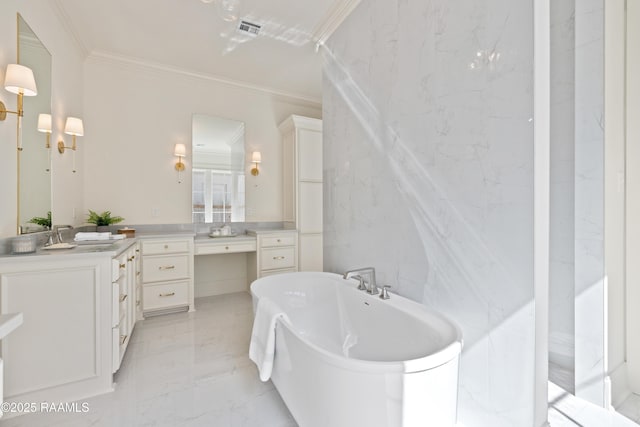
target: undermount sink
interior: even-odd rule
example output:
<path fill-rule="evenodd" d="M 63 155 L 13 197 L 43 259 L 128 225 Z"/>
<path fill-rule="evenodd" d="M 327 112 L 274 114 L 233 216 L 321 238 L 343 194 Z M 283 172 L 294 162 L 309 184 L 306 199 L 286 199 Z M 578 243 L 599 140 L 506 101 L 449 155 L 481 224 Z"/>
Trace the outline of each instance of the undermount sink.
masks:
<path fill-rule="evenodd" d="M 50 245 L 44 247 L 45 250 L 49 250 L 66 249 L 71 249 L 77 246 L 76 244 L 65 243 L 61 242 L 62 243 L 58 243 Z"/>

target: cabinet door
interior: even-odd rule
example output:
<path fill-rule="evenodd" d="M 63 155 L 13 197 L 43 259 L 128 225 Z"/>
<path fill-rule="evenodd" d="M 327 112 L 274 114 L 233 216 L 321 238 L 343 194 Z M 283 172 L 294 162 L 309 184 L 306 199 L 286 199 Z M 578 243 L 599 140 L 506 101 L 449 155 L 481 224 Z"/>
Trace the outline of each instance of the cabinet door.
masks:
<path fill-rule="evenodd" d="M 8 397 L 62 385 L 70 385 L 79 381 L 93 379 L 100 375 L 100 360 L 110 353 L 100 354 L 101 337 L 105 334 L 105 330 L 100 334 L 101 316 L 100 309 L 107 309 L 109 303 L 100 297 L 100 273 L 97 266 L 66 266 L 37 271 L 7 273 L 0 276 L 1 289 L 2 313 L 22 312 L 25 320 L 23 325 L 2 341 L 2 357 L 6 365 L 4 389 Z M 105 290 L 111 289 L 105 284 Z"/>
<path fill-rule="evenodd" d="M 130 335 L 136 320 L 136 308 L 135 304 L 136 296 L 136 257 L 135 246 L 127 251 L 127 289 L 128 299 L 126 307 L 127 311 L 127 335 Z"/>
<path fill-rule="evenodd" d="M 323 187 L 321 183 L 300 182 L 300 200 L 298 210 L 299 210 L 298 229 L 299 233 L 321 233 L 323 230 L 323 207 L 322 203 L 323 197 Z"/>
<path fill-rule="evenodd" d="M 322 133 L 320 132 L 304 129 L 298 130 L 298 180 L 303 181 L 322 181 L 323 177 L 323 167 L 322 160 L 323 156 L 322 139 Z"/>
<path fill-rule="evenodd" d="M 295 206 L 296 202 L 295 197 L 295 184 L 294 161 L 294 133 L 292 131 L 283 137 L 283 170 L 283 222 L 295 222 Z"/>
<path fill-rule="evenodd" d="M 323 248 L 322 233 L 317 234 L 301 234 L 299 241 L 299 271 L 323 271 Z"/>

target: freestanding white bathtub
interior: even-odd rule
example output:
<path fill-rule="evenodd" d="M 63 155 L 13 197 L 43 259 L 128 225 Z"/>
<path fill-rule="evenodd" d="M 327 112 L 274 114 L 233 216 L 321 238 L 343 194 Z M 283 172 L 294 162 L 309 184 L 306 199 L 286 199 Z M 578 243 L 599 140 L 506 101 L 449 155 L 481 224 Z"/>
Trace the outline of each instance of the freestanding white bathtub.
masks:
<path fill-rule="evenodd" d="M 255 311 L 259 298 L 268 297 L 287 315 L 289 322 L 279 319 L 276 325 L 275 356 L 271 379 L 300 427 L 348 427 L 367 426 L 394 427 L 398 426 L 443 427 L 456 425 L 456 413 L 459 356 L 462 348 L 461 332 L 453 322 L 415 302 L 394 294 L 387 301 L 356 289 L 357 282 L 332 273 L 305 273 L 299 272 L 266 277 L 254 281 L 250 287 Z"/>

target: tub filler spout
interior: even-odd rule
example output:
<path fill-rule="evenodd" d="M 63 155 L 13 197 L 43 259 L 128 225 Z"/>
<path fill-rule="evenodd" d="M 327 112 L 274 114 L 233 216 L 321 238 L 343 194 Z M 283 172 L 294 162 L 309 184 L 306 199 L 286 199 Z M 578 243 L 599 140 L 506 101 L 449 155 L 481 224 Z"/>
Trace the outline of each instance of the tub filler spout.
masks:
<path fill-rule="evenodd" d="M 366 290 L 368 294 L 376 295 L 380 292 L 376 285 L 375 273 L 375 269 L 372 267 L 365 267 L 347 271 L 343 275 L 343 279 L 355 278 L 359 279 L 361 283 L 357 288 L 361 290 Z M 365 280 L 366 288 L 362 287 L 362 283 L 363 277 L 365 277 L 369 280 Z"/>

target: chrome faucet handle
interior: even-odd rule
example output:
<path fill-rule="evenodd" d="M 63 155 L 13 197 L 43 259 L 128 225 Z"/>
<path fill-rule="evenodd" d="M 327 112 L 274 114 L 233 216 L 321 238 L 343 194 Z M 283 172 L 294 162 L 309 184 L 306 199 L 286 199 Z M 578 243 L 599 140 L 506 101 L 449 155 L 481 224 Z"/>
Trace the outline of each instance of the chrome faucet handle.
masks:
<path fill-rule="evenodd" d="M 380 298 L 384 300 L 390 299 L 390 296 L 388 290 L 392 287 L 389 285 L 384 285 L 380 294 Z"/>
<path fill-rule="evenodd" d="M 376 283 L 371 282 L 370 284 L 369 282 L 369 286 L 367 289 L 367 293 L 373 295 L 377 295 L 380 293 L 380 289 L 374 284 Z"/>
<path fill-rule="evenodd" d="M 359 275 L 358 275 L 351 276 L 351 277 L 358 280 L 359 282 L 357 289 L 360 290 L 366 290 L 365 282 L 363 277 Z"/>

